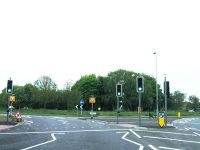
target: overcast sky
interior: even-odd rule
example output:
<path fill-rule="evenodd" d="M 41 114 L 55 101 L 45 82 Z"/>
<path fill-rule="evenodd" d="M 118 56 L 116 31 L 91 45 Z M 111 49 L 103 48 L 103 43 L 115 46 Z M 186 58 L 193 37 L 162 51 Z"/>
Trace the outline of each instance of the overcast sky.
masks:
<path fill-rule="evenodd" d="M 178 90 L 188 95 L 196 95 L 200 98 L 200 66 L 199 58 L 200 44 L 200 4 L 199 0 L 136 0 L 70 0 L 18 0 L 5 1 L 0 1 L 0 90 L 6 87 L 7 81 L 11 76 L 15 85 L 24 85 L 27 83 L 32 83 L 43 75 L 49 76 L 57 83 L 59 88 L 62 88 L 66 82 L 71 80 L 75 82 L 83 75 L 93 74 L 105 76 L 110 72 L 119 69 L 125 69 L 131 71 L 144 73 L 155 77 L 156 73 L 156 56 L 152 53 L 157 52 L 158 82 L 163 87 L 164 74 L 167 74 L 167 78 L 170 82 L 170 86 L 171 92 Z"/>

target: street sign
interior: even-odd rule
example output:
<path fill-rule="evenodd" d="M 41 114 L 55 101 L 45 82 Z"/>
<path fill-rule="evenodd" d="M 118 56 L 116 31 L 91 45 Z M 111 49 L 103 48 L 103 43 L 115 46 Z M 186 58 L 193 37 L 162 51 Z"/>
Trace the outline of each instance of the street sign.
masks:
<path fill-rule="evenodd" d="M 10 96 L 9 101 L 11 102 L 15 102 L 15 96 Z"/>
<path fill-rule="evenodd" d="M 78 111 L 78 105 L 75 106 Z"/>
<path fill-rule="evenodd" d="M 89 99 L 89 103 L 93 103 L 92 104 L 96 103 L 96 101 L 95 97 L 90 97 Z"/>
<path fill-rule="evenodd" d="M 84 100 L 82 100 L 84 99 L 80 100 L 80 105 L 84 105 Z"/>

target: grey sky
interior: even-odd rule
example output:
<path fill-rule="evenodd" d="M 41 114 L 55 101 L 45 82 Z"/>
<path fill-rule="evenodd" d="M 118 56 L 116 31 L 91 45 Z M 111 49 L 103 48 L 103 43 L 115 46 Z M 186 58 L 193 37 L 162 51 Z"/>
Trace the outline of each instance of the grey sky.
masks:
<path fill-rule="evenodd" d="M 14 84 L 21 85 L 28 83 L 32 83 L 43 75 L 48 75 L 57 83 L 60 88 L 69 80 L 76 81 L 83 75 L 94 73 L 94 74 L 106 76 L 110 71 L 114 71 L 120 68 L 137 72 L 142 72 L 150 75 L 155 76 L 155 56 L 152 52 L 156 51 L 158 60 L 158 82 L 162 85 L 165 72 L 170 83 L 172 91 L 178 90 L 189 95 L 196 95 L 200 97 L 199 87 L 200 83 L 199 78 L 200 74 L 199 65 L 200 35 L 200 8 L 200 1 L 172 0 L 165 1 L 157 0 L 143 0 L 137 1 L 129 0 L 103 0 L 99 1 L 93 0 L 76 0 L 70 1 L 62 0 L 36 0 L 32 1 L 22 0 L 20 1 L 0 1 L 0 50 L 1 54 L 0 63 L 0 91 L 4 88 L 9 77 L 12 77 Z"/>

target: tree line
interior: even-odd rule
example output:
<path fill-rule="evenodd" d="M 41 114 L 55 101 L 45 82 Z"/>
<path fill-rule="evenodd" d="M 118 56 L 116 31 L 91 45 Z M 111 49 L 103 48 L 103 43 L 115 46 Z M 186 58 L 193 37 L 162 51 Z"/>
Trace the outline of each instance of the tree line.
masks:
<path fill-rule="evenodd" d="M 142 107 L 143 111 L 155 111 L 156 107 L 156 79 L 151 76 L 130 71 L 120 69 L 115 71 L 111 72 L 105 77 L 101 76 L 97 76 L 93 74 L 83 76 L 73 85 L 69 82 L 67 82 L 65 88 L 61 90 L 57 88 L 57 84 L 48 76 L 42 76 L 32 84 L 29 83 L 23 86 L 13 85 L 13 92 L 16 98 L 16 102 L 13 103 L 13 106 L 18 109 L 25 108 L 39 108 L 71 110 L 75 109 L 75 105 L 79 105 L 82 98 L 85 102 L 83 109 L 87 110 L 91 110 L 91 104 L 89 104 L 89 97 L 93 96 L 96 98 L 96 102 L 94 105 L 94 109 L 101 108 L 101 110 L 110 111 L 116 110 L 116 84 L 120 82 L 123 86 L 123 95 L 120 99 L 120 103 L 125 111 L 137 111 L 138 103 L 138 95 L 136 91 L 136 77 L 141 74 L 144 78 L 144 92 L 142 95 Z M 168 100 L 168 110 L 186 110 L 191 109 L 198 110 L 199 106 L 199 98 L 194 95 L 189 96 L 189 101 L 185 101 L 185 94 L 179 91 L 175 91 L 174 93 L 170 93 L 170 97 Z M 6 107 L 8 100 L 8 95 L 5 87 L 0 95 L 0 107 Z M 160 110 L 164 110 L 164 97 L 163 92 L 160 85 L 158 85 L 158 89 L 159 105 Z"/>

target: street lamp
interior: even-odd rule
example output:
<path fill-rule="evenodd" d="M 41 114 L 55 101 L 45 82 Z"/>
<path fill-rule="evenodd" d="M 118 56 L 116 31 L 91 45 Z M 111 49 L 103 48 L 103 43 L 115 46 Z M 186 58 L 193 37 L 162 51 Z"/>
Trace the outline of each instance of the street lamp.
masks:
<path fill-rule="evenodd" d="M 156 59 L 156 115 L 158 118 L 158 89 L 157 76 L 157 53 L 156 52 L 152 53 L 155 55 Z"/>

